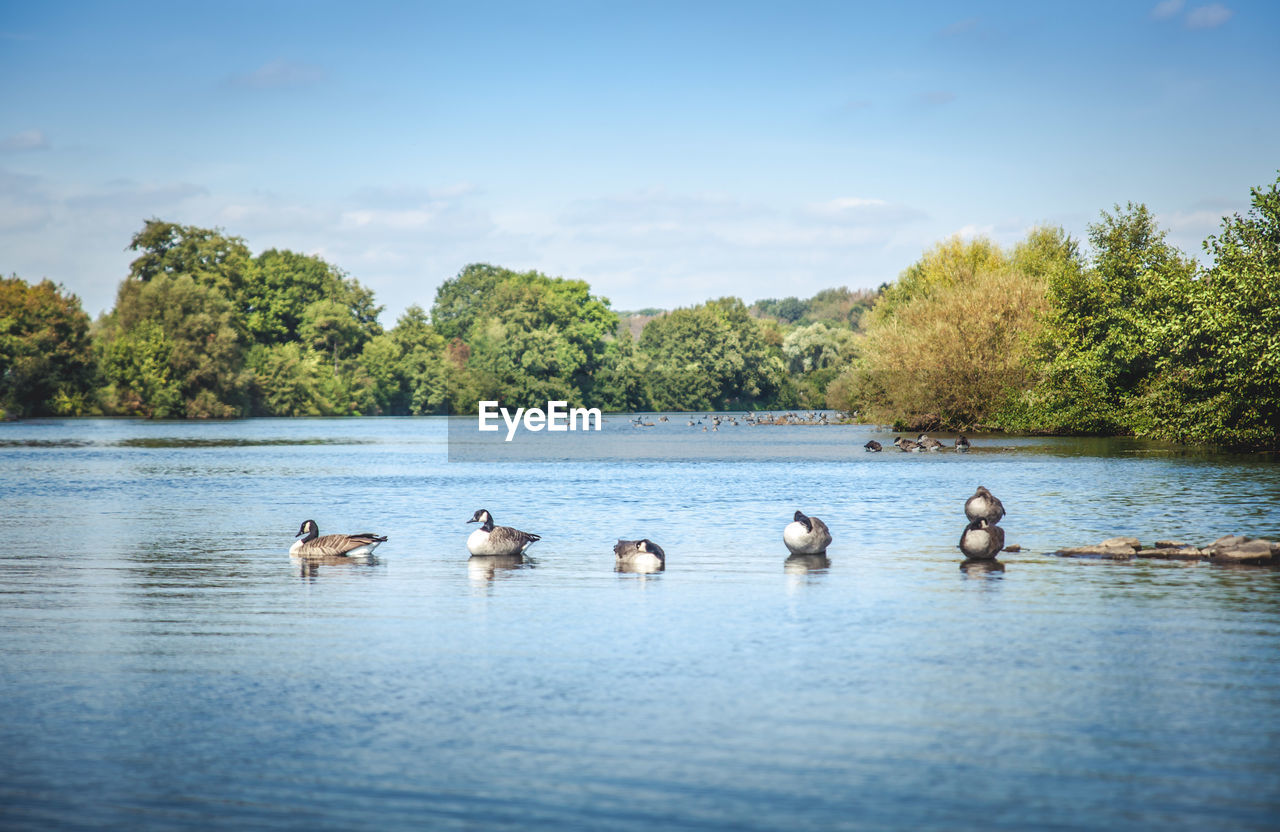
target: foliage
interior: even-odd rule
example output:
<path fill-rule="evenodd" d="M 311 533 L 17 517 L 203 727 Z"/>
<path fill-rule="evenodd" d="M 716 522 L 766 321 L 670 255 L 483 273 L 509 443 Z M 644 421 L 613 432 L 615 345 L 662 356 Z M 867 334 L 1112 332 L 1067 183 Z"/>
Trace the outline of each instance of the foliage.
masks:
<path fill-rule="evenodd" d="M 198 283 L 191 275 L 159 273 L 146 282 L 127 280 L 121 284 L 114 311 L 103 327 L 104 376 L 112 388 L 108 406 L 115 411 L 151 416 L 226 417 L 243 413 L 247 383 L 243 370 L 244 348 L 230 303 L 218 288 Z M 175 384 L 182 404 L 178 406 L 169 399 Z"/>
<path fill-rule="evenodd" d="M 1280 178 L 1269 187 L 1252 189 L 1251 209 L 1246 216 L 1224 217 L 1220 234 L 1209 237 L 1204 246 L 1214 263 L 1189 287 L 1186 317 L 1168 319 L 1168 330 L 1156 336 L 1158 377 L 1147 400 L 1154 413 L 1150 433 L 1183 441 L 1209 442 L 1244 448 L 1280 449 L 1280 300 Z"/>
<path fill-rule="evenodd" d="M 0 415 L 38 415 L 43 414 L 78 415 L 89 410 L 88 395 L 94 380 L 94 365 L 89 334 L 89 318 L 82 310 L 79 299 L 48 280 L 32 285 L 15 275 L 0 279 Z"/>
<path fill-rule="evenodd" d="M 465 364 L 453 378 L 455 407 L 475 408 L 472 391 L 486 398 L 524 406 L 557 398 L 578 406 L 591 400 L 595 376 L 619 322 L 606 301 L 591 294 L 587 282 L 554 278 L 533 271 L 520 273 L 487 265 L 471 265 L 440 287 L 430 318 L 442 338 L 464 341 L 468 349 Z"/>
<path fill-rule="evenodd" d="M 651 322 L 642 333 L 638 348 L 653 361 L 648 367 L 652 405 L 656 409 L 704 409 L 753 406 L 773 402 L 785 393 L 784 401 L 795 402 L 795 392 L 789 383 L 779 350 L 767 346 L 764 325 L 750 315 L 744 303 L 736 298 L 720 298 L 695 307 L 678 309 Z"/>
<path fill-rule="evenodd" d="M 1041 379 L 1022 399 L 1022 412 L 1011 426 L 1043 432 L 1115 434 L 1149 432 L 1151 416 L 1148 397 L 1160 357 L 1173 345 L 1177 331 L 1186 325 L 1196 265 L 1168 243 L 1146 206 L 1129 204 L 1088 227 L 1092 256 L 1088 268 L 1056 270 L 1050 274 L 1048 288 L 1051 311 L 1036 349 Z"/>
<path fill-rule="evenodd" d="M 828 389 L 828 403 L 842 409 L 859 410 L 864 417 L 921 429 L 962 429 L 1002 421 L 1036 379 L 1028 358 L 1047 304 L 1046 288 L 1051 275 L 1074 273 L 1078 268 L 1075 244 L 1059 229 L 1037 229 L 1009 252 L 982 238 L 966 242 L 955 237 L 933 248 L 904 272 L 899 284 L 885 291 L 873 313 L 864 341 L 858 344 L 856 358 Z"/>

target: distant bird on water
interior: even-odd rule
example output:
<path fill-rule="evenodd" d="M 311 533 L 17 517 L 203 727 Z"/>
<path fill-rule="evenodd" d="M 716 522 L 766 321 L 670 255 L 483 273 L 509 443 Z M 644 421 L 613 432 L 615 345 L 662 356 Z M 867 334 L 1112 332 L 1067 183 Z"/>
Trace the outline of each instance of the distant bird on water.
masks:
<path fill-rule="evenodd" d="M 379 544 L 387 541 L 387 537 L 369 533 L 319 535 L 317 524 L 312 520 L 305 520 L 295 536 L 302 538 L 294 542 L 290 548 L 290 555 L 296 557 L 343 557 L 356 558 L 370 555 Z"/>
<path fill-rule="evenodd" d="M 785 545 L 792 554 L 823 554 L 832 541 L 832 537 L 825 523 L 818 518 L 807 516 L 797 509 L 793 521 L 784 528 L 783 536 Z"/>
<path fill-rule="evenodd" d="M 934 452 L 941 450 L 945 446 L 939 441 L 929 437 L 923 433 L 917 438 L 916 443 L 921 446 L 924 450 Z"/>
<path fill-rule="evenodd" d="M 878 452 L 882 451 L 882 444 L 875 440 L 870 440 L 863 446 L 865 451 L 870 452 Z"/>
<path fill-rule="evenodd" d="M 969 440 L 963 435 L 959 435 L 955 441 L 955 448 L 957 452 L 967 452 L 970 450 L 971 444 Z"/>
<path fill-rule="evenodd" d="M 893 444 L 898 447 L 901 451 L 917 453 L 923 450 L 922 446 L 918 443 L 904 437 L 898 437 Z"/>
<path fill-rule="evenodd" d="M 975 494 L 966 500 L 964 508 L 966 516 L 971 522 L 981 519 L 993 525 L 999 522 L 1005 515 L 1005 510 L 1001 501 L 983 486 L 978 486 Z"/>
<path fill-rule="evenodd" d="M 509 527 L 495 525 L 491 513 L 484 509 L 478 509 L 467 523 L 481 523 L 481 527 L 471 533 L 467 541 L 467 548 L 471 555 L 522 555 L 531 544 L 541 539 L 539 535 L 525 532 Z"/>

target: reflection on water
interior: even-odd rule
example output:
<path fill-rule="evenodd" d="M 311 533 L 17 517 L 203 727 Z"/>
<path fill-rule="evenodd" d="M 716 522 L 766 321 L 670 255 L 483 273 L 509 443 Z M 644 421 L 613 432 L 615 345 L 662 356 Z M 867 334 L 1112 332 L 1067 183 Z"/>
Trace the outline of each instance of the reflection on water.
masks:
<path fill-rule="evenodd" d="M 645 574 L 650 574 L 663 571 L 665 570 L 665 562 L 659 561 L 638 562 L 632 561 L 616 561 L 615 570 L 620 573 Z"/>
<path fill-rule="evenodd" d="M 468 573 L 472 580 L 491 581 L 501 572 L 519 569 L 527 563 L 525 557 L 518 555 L 471 555 L 467 563 Z"/>
<path fill-rule="evenodd" d="M 311 556 L 305 557 L 289 556 L 300 577 L 315 577 L 321 574 L 322 567 L 331 567 L 337 569 L 346 569 L 380 565 L 380 561 L 376 556 L 372 555 L 357 557 L 333 556 Z"/>
<path fill-rule="evenodd" d="M 1004 563 L 994 558 L 989 559 L 967 559 L 960 563 L 959 567 L 961 571 L 968 575 L 978 575 L 994 573 L 1003 573 L 1006 567 Z"/>
<path fill-rule="evenodd" d="M 792 554 L 784 561 L 784 570 L 788 572 L 802 573 L 828 569 L 831 565 L 831 560 L 824 554 Z"/>
<path fill-rule="evenodd" d="M 718 434 L 679 433 L 683 419 L 638 431 L 618 416 L 608 422 L 643 445 L 640 452 L 559 462 L 447 463 L 445 419 L 257 420 L 219 424 L 52 420 L 0 425 L 0 685 L 0 827 L 228 827 L 568 829 L 1102 828 L 1263 829 L 1280 816 L 1280 751 L 1268 717 L 1280 707 L 1280 570 L 1169 561 L 1087 561 L 1049 557 L 1057 549 L 1123 535 L 1204 543 L 1231 532 L 1280 539 L 1280 466 L 1264 458 L 1195 453 L 1130 440 L 976 437 L 972 454 L 865 454 L 865 441 L 892 442 L 892 432 L 868 427 L 722 427 Z M 964 501 L 980 482 L 999 495 L 1009 513 L 1000 525 L 1024 548 L 1004 561 L 955 565 Z M 372 560 L 292 560 L 286 553 L 301 518 L 335 529 L 371 528 L 391 536 Z M 541 535 L 536 566 L 517 557 L 466 558 L 463 520 L 479 505 Z M 840 548 L 832 558 L 784 555 L 779 536 L 799 504 L 835 528 Z M 620 571 L 610 551 L 620 532 L 640 529 L 678 554 L 660 573 Z"/>

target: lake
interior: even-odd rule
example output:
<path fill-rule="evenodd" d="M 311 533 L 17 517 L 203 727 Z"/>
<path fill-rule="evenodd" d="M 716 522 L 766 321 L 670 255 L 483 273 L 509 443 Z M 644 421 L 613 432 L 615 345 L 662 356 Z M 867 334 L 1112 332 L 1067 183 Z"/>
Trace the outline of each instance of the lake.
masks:
<path fill-rule="evenodd" d="M 0 699 L 0 825 L 5 828 L 862 829 L 1275 829 L 1280 808 L 1280 570 L 1172 562 L 1108 562 L 1050 557 L 1049 551 L 1121 534 L 1204 543 L 1231 532 L 1280 539 L 1280 467 L 1273 458 L 1214 454 L 1137 441 L 976 436 L 971 454 L 863 453 L 862 443 L 894 436 L 873 426 L 688 428 L 685 415 L 646 429 L 614 415 L 589 450 L 572 436 L 542 455 L 512 452 L 511 461 L 451 462 L 448 419 L 255 420 L 209 423 L 49 419 L 0 425 Z M 1006 537 L 1023 551 L 1001 555 L 1004 572 L 962 572 L 956 544 L 965 522 L 962 503 L 980 483 L 1004 500 Z M 286 552 L 303 519 L 330 531 L 388 534 L 375 562 L 300 567 Z M 475 509 L 488 508 L 498 522 L 543 535 L 529 564 L 511 570 L 469 564 L 465 544 Z M 780 533 L 797 508 L 824 519 L 834 535 L 827 569 L 788 568 Z M 618 537 L 650 537 L 668 552 L 665 572 L 616 573 L 611 547 Z"/>

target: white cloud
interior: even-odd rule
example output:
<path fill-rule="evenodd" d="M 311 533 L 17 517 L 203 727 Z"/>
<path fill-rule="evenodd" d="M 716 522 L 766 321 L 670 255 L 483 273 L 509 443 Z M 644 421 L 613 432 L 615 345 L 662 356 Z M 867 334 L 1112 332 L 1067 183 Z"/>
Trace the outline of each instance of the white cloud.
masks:
<path fill-rule="evenodd" d="M 247 89 L 267 89 L 290 88 L 313 85 L 324 80 L 326 76 L 322 69 L 312 65 L 278 59 L 267 63 L 250 72 L 231 76 L 225 81 L 228 86 Z"/>
<path fill-rule="evenodd" d="M 1161 20 L 1168 19 L 1177 15 L 1182 9 L 1184 5 L 1184 0 L 1163 0 L 1153 7 L 1150 12 L 1151 19 Z"/>
<path fill-rule="evenodd" d="M 1214 3 L 1189 10 L 1186 19 L 1186 27 L 1192 29 L 1204 29 L 1215 28 L 1225 23 L 1234 15 L 1234 11 L 1219 3 Z"/>
<path fill-rule="evenodd" d="M 47 137 L 41 130 L 31 129 L 13 134 L 0 141 L 0 152 L 22 152 L 47 149 L 51 146 Z"/>

